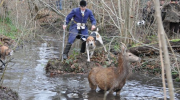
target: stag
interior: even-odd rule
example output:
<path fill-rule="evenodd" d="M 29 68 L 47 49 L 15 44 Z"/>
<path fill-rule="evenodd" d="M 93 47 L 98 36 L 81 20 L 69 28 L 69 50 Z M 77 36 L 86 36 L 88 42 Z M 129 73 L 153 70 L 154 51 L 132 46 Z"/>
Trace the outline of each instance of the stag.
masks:
<path fill-rule="evenodd" d="M 122 43 L 121 49 L 121 53 L 119 54 L 118 67 L 109 67 L 105 68 L 103 67 L 95 67 L 89 72 L 88 77 L 89 85 L 92 90 L 96 90 L 96 89 L 98 86 L 100 90 L 108 91 L 112 93 L 116 92 L 116 95 L 119 94 L 123 86 L 124 86 L 127 79 L 130 73 L 130 62 L 136 62 L 141 60 L 140 58 L 131 53 L 127 51 L 127 49 L 126 45 Z"/>

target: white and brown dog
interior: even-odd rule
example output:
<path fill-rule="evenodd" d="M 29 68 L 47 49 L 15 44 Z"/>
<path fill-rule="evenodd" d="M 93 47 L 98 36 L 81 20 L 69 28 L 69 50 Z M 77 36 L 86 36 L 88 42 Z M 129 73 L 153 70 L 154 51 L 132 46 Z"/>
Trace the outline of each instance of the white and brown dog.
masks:
<path fill-rule="evenodd" d="M 94 30 L 86 40 L 86 46 L 87 58 L 88 56 L 87 61 L 90 62 L 90 59 L 92 56 L 96 47 L 98 41 L 101 45 L 103 45 L 105 52 L 107 52 L 107 51 L 103 43 L 101 35 L 98 33 L 98 27 L 95 32 Z"/>

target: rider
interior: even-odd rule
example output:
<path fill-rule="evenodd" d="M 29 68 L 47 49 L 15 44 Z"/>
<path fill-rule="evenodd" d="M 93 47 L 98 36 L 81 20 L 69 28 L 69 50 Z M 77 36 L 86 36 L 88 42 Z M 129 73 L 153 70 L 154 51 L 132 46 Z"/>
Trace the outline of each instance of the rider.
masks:
<path fill-rule="evenodd" d="M 64 60 L 67 59 L 69 50 L 70 50 L 71 46 L 74 42 L 77 37 L 78 37 L 83 41 L 82 43 L 80 52 L 83 53 L 85 52 L 86 43 L 83 39 L 88 37 L 88 28 L 86 24 L 88 19 L 89 18 L 91 22 L 92 26 L 91 25 L 91 30 L 94 30 L 96 28 L 95 24 L 96 26 L 96 21 L 93 14 L 91 10 L 86 8 L 86 2 L 85 0 L 81 0 L 79 4 L 80 4 L 80 7 L 76 8 L 75 8 L 67 15 L 66 20 L 66 25 L 63 25 L 63 27 L 64 31 L 66 27 L 69 23 L 71 21 L 71 26 L 70 24 L 69 32 L 70 32 L 69 34 L 68 41 L 64 50 L 63 54 L 63 58 Z M 71 20 L 73 17 L 73 21 L 72 22 Z"/>

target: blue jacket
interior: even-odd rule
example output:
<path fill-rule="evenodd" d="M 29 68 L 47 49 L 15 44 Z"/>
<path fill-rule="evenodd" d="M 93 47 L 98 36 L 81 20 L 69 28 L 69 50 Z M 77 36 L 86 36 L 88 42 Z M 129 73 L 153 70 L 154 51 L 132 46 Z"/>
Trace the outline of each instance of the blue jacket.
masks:
<path fill-rule="evenodd" d="M 73 17 L 74 21 L 76 21 L 78 23 L 86 23 L 88 19 L 89 18 L 91 22 L 92 25 L 96 25 L 96 21 L 91 10 L 90 9 L 86 9 L 85 12 L 84 17 L 82 16 L 80 8 L 74 8 L 68 15 L 66 18 L 66 25 L 68 25 L 68 24 L 71 20 Z"/>

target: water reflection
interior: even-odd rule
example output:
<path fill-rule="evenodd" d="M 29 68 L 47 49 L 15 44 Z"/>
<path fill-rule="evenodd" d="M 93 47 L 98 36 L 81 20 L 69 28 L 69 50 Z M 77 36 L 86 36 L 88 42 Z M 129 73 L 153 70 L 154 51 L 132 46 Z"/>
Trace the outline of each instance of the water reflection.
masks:
<path fill-rule="evenodd" d="M 88 78 L 87 80 L 87 75 L 79 74 L 78 75 L 72 74 L 62 75 L 59 77 L 46 77 L 44 68 L 49 59 L 54 58 L 58 58 L 59 56 L 60 43 L 57 37 L 50 37 L 46 36 L 42 38 L 47 41 L 45 42 L 40 43 L 34 42 L 35 43 L 25 45 L 23 49 L 21 49 L 17 50 L 14 54 L 14 59 L 12 63 L 10 63 L 7 69 L 5 77 L 4 84 L 2 85 L 9 87 L 13 89 L 19 93 L 20 99 L 25 100 L 102 100 L 104 97 L 104 93 L 101 92 L 97 93 L 95 91 L 91 91 L 89 87 Z M 149 99 L 150 100 L 163 99 L 163 95 L 162 84 L 160 79 L 152 79 L 151 77 L 147 77 L 136 74 L 134 74 L 126 83 L 122 90 L 120 94 L 121 96 L 108 95 L 106 100 L 135 100 L 133 99 L 140 100 L 145 100 Z M 180 95 L 176 93 L 176 100 L 180 99 Z"/>
<path fill-rule="evenodd" d="M 62 100 L 56 98 L 60 97 L 67 98 L 63 100 L 86 100 L 84 99 L 91 100 L 103 100 L 104 96 L 104 93 L 102 92 L 97 93 L 94 91 L 90 90 L 88 83 L 87 76 L 88 75 L 76 75 L 76 77 L 72 77 L 75 75 L 62 75 L 61 77 L 55 78 L 56 82 L 54 83 L 59 83 L 59 85 L 55 87 L 54 91 L 55 90 L 58 94 L 57 94 L 51 98 L 54 100 Z M 142 84 L 141 81 L 136 80 L 136 78 L 139 78 L 143 76 L 137 75 L 133 75 L 133 77 L 129 80 L 128 80 L 126 84 L 123 88 L 120 94 L 120 96 L 114 96 L 113 94 L 109 94 L 106 99 L 107 100 L 148 100 L 163 100 L 163 92 L 162 87 L 160 87 L 152 85 Z M 178 100 L 179 94 L 176 94 L 176 96 L 175 100 Z M 78 81 L 76 82 L 72 81 L 74 80 Z M 147 76 L 146 79 L 148 79 Z M 151 84 L 151 82 L 148 83 Z M 169 98 L 169 96 L 166 97 Z M 78 99 L 75 98 L 79 97 L 78 98 Z M 158 82 L 157 84 L 159 84 Z"/>

